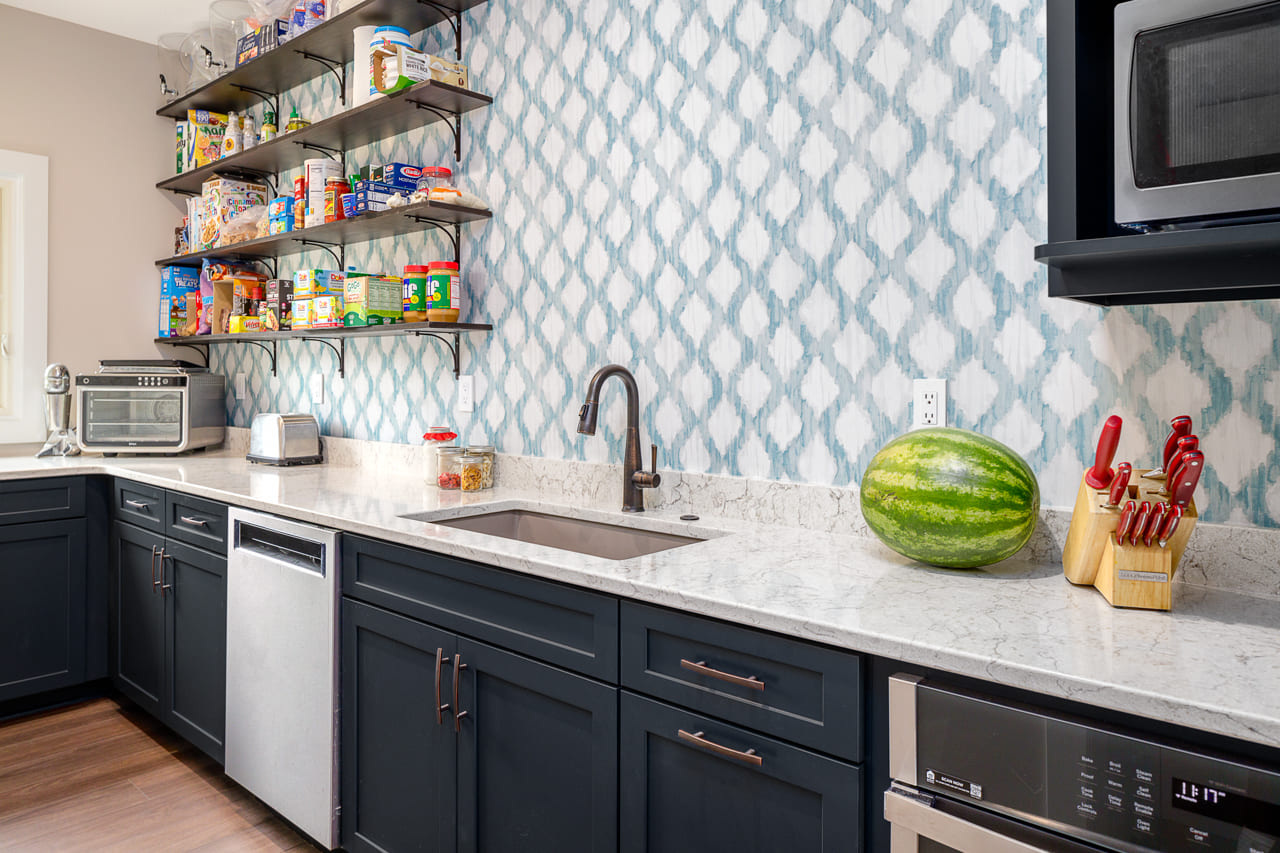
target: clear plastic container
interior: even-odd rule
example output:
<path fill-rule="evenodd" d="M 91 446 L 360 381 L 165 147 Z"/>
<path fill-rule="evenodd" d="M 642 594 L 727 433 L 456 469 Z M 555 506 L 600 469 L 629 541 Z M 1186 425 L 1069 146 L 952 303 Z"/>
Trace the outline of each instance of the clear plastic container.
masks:
<path fill-rule="evenodd" d="M 496 462 L 496 449 L 492 446 L 469 446 L 465 449 L 468 455 L 481 457 L 482 461 L 482 480 L 481 489 L 490 489 L 494 487 L 494 470 Z"/>
<path fill-rule="evenodd" d="M 438 473 L 438 449 L 447 446 L 457 438 L 457 434 L 445 426 L 434 426 L 428 428 L 423 437 L 425 445 L 425 478 L 428 483 L 435 485 Z"/>
<path fill-rule="evenodd" d="M 464 449 L 456 446 L 445 446 L 437 449 L 437 474 L 436 481 L 439 488 L 447 490 L 458 490 L 461 485 L 461 468 L 460 461 L 464 453 Z"/>
<path fill-rule="evenodd" d="M 483 470 L 485 463 L 483 457 L 472 455 L 463 455 L 458 458 L 460 470 L 461 491 L 477 491 L 483 489 Z"/>

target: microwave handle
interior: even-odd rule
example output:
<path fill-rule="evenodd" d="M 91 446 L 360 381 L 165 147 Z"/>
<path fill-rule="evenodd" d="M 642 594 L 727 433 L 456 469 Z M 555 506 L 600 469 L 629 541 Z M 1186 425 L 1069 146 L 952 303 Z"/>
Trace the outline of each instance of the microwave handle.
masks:
<path fill-rule="evenodd" d="M 906 792 L 895 786 L 884 793 L 884 816 L 891 826 L 891 853 L 917 853 L 921 835 L 962 853 L 1051 853 L 1045 849 L 1025 843 L 934 808 L 931 797 Z"/>

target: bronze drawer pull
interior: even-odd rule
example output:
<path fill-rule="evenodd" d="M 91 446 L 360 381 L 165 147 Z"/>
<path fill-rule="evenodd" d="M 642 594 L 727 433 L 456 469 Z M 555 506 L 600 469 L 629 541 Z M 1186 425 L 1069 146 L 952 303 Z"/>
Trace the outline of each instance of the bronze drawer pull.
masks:
<path fill-rule="evenodd" d="M 204 520 L 199 518 L 187 516 L 180 516 L 180 521 L 191 526 L 208 528 L 208 523 Z"/>
<path fill-rule="evenodd" d="M 441 684 L 443 660 L 443 649 L 438 647 L 436 655 L 435 672 L 435 697 L 437 725 L 443 724 L 443 712 L 449 710 L 451 706 L 447 703 L 441 704 Z"/>
<path fill-rule="evenodd" d="M 724 672 L 707 666 L 704 660 L 695 662 L 681 658 L 680 665 L 688 670 L 740 686 L 760 691 L 765 690 L 765 683 L 754 676 L 743 677 Z"/>
<path fill-rule="evenodd" d="M 469 715 L 467 711 L 459 711 L 459 697 L 460 671 L 468 667 L 461 662 L 461 655 L 456 653 L 454 658 L 453 679 L 453 707 L 454 713 L 455 733 L 459 733 L 461 729 L 461 719 Z"/>
<path fill-rule="evenodd" d="M 677 735 L 680 739 L 698 746 L 719 755 L 739 760 L 757 767 L 762 766 L 763 758 L 755 753 L 755 749 L 749 749 L 744 752 L 729 748 L 706 739 L 701 731 L 692 734 L 680 728 Z"/>
<path fill-rule="evenodd" d="M 163 553 L 163 549 L 154 545 L 152 547 L 151 569 L 153 588 L 153 594 L 162 581 L 157 580 L 156 569 L 156 563 L 157 557 Z"/>
<path fill-rule="evenodd" d="M 128 507 L 138 510 L 148 510 L 150 505 L 149 503 L 141 502 L 130 499 L 125 499 L 124 504 Z"/>

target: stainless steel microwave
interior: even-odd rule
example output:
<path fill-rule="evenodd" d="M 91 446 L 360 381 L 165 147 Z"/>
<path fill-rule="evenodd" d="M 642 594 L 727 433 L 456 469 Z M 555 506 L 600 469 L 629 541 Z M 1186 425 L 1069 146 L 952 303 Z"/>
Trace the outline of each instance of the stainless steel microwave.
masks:
<path fill-rule="evenodd" d="M 1114 198 L 1116 223 L 1142 230 L 1280 218 L 1280 2 L 1233 0 L 1127 0 L 1114 9 Z"/>
<path fill-rule="evenodd" d="M 224 439 L 226 422 L 225 377 L 198 366 L 176 361 L 103 361 L 97 374 L 77 375 L 75 382 L 77 401 L 77 441 L 82 450 L 109 453 L 171 454 L 221 443 Z"/>

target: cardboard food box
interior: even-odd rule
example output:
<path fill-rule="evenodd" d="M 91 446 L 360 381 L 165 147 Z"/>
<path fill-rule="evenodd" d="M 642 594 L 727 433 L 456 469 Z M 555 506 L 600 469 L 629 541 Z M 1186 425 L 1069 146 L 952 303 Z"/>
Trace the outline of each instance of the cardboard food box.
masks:
<path fill-rule="evenodd" d="M 244 36 L 240 37 L 237 43 L 236 60 L 237 67 L 277 47 L 287 39 L 288 33 L 288 20 L 277 19 L 269 23 L 261 26 Z"/>
<path fill-rule="evenodd" d="M 312 323 L 311 328 L 317 329 L 324 328 L 339 328 L 343 326 L 344 308 L 344 297 L 339 295 L 318 296 L 311 299 L 311 313 Z"/>
<path fill-rule="evenodd" d="M 227 334 L 229 326 L 229 319 L 232 313 L 233 295 L 233 281 L 229 280 L 217 280 L 212 282 L 213 296 L 212 300 L 206 304 L 202 304 L 202 310 L 208 313 L 206 323 L 210 328 L 212 334 Z"/>
<path fill-rule="evenodd" d="M 263 331 L 288 330 L 293 328 L 293 303 L 294 283 L 289 280 L 271 279 L 266 286 L 266 298 L 260 307 L 259 316 L 263 319 Z"/>
<path fill-rule="evenodd" d="M 188 312 L 187 297 L 192 291 L 199 293 L 199 270 L 194 268 L 168 266 L 161 269 L 161 289 L 159 307 L 158 337 L 176 337 L 188 323 Z"/>
<path fill-rule="evenodd" d="M 234 334 L 257 332 L 261 331 L 260 318 L 256 315 L 248 315 L 234 314 L 229 317 L 229 333 Z"/>
<path fill-rule="evenodd" d="M 427 80 L 433 80 L 462 88 L 469 88 L 469 74 L 467 65 L 437 57 L 404 45 L 385 44 L 370 52 L 370 77 L 374 89 L 384 94 L 390 94 Z"/>
<path fill-rule="evenodd" d="M 222 231 L 231 220 L 247 208 L 267 205 L 268 189 L 267 185 L 222 178 L 216 178 L 203 182 L 201 196 L 204 206 L 198 243 L 200 252 L 226 244 Z"/>
<path fill-rule="evenodd" d="M 292 302 L 292 320 L 291 327 L 293 330 L 308 329 L 312 327 L 313 319 L 313 305 L 311 299 L 298 299 Z"/>
<path fill-rule="evenodd" d="M 192 170 L 216 161 L 221 157 L 228 119 L 227 114 L 215 113 L 204 110 L 189 110 L 187 123 L 184 133 L 184 171 Z"/>
<path fill-rule="evenodd" d="M 390 325 L 401 322 L 403 313 L 402 300 L 403 281 L 397 277 L 363 275 L 348 277 L 346 283 L 344 314 L 344 326 Z"/>
<path fill-rule="evenodd" d="M 345 273 L 341 271 L 325 270 L 300 270 L 295 273 L 294 280 L 294 294 L 297 299 L 311 299 L 322 296 L 335 296 L 342 297 L 345 293 Z"/>
<path fill-rule="evenodd" d="M 401 163 L 386 164 L 365 166 L 359 172 L 361 180 L 358 184 L 368 182 L 385 186 L 387 192 L 404 191 L 413 192 L 417 187 L 417 182 L 422 176 L 422 167 Z M 359 190 L 358 186 L 352 190 Z"/>

